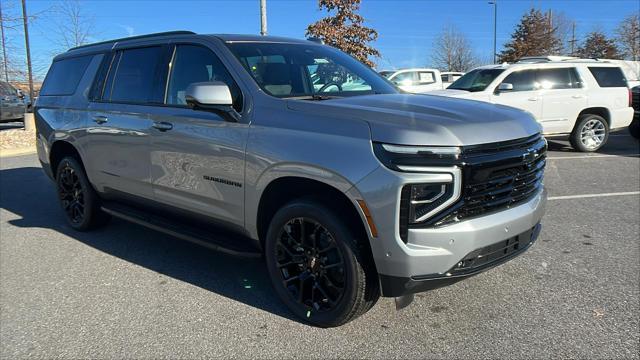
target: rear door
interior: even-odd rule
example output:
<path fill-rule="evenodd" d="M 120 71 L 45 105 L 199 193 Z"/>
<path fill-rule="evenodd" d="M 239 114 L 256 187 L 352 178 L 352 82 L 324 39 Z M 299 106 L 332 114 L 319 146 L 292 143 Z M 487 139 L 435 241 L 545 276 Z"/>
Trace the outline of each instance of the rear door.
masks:
<path fill-rule="evenodd" d="M 526 69 L 513 72 L 505 77 L 502 83 L 512 85 L 514 89 L 508 90 L 498 91 L 497 86 L 493 91 L 491 98 L 493 102 L 518 108 L 530 112 L 539 122 L 542 115 L 542 102 L 540 96 L 540 91 L 537 87 L 536 82 L 536 69 Z"/>
<path fill-rule="evenodd" d="M 568 133 L 572 131 L 580 111 L 586 107 L 587 103 L 586 91 L 574 67 L 563 67 L 561 68 L 543 68 L 538 70 L 537 77 L 537 81 L 541 90 L 540 96 L 542 100 L 542 115 L 540 122 L 543 128 L 543 132 L 547 134 L 554 133 Z"/>
<path fill-rule="evenodd" d="M 164 88 L 160 85 L 162 81 L 159 77 L 168 50 L 168 46 L 154 45 L 143 47 L 123 49 L 113 53 L 108 63 L 104 82 L 96 85 L 101 87 L 99 94 L 90 107 L 88 133 L 89 139 L 87 147 L 88 164 L 93 174 L 93 182 L 100 188 L 117 196 L 126 194 L 149 199 L 153 199 L 150 177 L 150 133 L 153 123 L 148 113 L 153 107 L 162 103 L 162 95 Z"/>
<path fill-rule="evenodd" d="M 173 47 L 167 82 L 164 107 L 155 107 L 151 116 L 151 122 L 165 125 L 166 130 L 162 131 L 155 129 L 151 132 L 151 175 L 155 200 L 166 205 L 220 220 L 240 226 L 244 224 L 244 191 L 245 151 L 249 127 L 248 121 L 229 122 L 218 113 L 191 109 L 186 105 L 185 91 L 190 84 L 198 82 L 220 81 L 226 83 L 230 88 L 236 111 L 243 112 L 243 96 L 238 85 L 218 56 L 206 43 L 177 44 Z"/>

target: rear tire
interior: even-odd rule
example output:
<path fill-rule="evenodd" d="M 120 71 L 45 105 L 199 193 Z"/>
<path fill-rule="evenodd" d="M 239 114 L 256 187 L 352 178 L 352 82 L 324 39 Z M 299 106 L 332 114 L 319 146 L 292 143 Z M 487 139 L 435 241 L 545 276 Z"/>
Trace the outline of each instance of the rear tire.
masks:
<path fill-rule="evenodd" d="M 64 157 L 59 164 L 56 173 L 56 186 L 58 197 L 66 218 L 70 226 L 76 230 L 81 231 L 87 231 L 103 225 L 107 223 L 110 217 L 100 209 L 100 200 L 98 196 L 88 180 L 81 164 L 74 157 Z"/>
<path fill-rule="evenodd" d="M 273 217 L 268 230 L 265 246 L 265 256 L 270 277 L 277 294 L 295 315 L 303 320 L 320 327 L 333 327 L 343 325 L 368 311 L 375 303 L 379 297 L 378 282 L 375 274 L 375 270 L 361 244 L 365 239 L 357 239 L 350 227 L 330 209 L 319 202 L 307 199 L 295 200 L 281 208 Z"/>
<path fill-rule="evenodd" d="M 592 114 L 586 114 L 580 116 L 570 136 L 570 142 L 573 148 L 581 152 L 595 152 L 605 145 L 609 136 L 609 126 L 605 119 L 598 115 Z"/>

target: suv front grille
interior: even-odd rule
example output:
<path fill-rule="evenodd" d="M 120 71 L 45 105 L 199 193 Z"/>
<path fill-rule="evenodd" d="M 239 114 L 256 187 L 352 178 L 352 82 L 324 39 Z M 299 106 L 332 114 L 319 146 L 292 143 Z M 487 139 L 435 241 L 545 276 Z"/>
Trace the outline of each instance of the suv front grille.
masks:
<path fill-rule="evenodd" d="M 546 163 L 546 142 L 539 133 L 531 137 L 504 142 L 470 146 L 463 148 L 460 166 L 462 170 L 462 192 L 459 200 L 448 208 L 421 224 L 409 225 L 410 227 L 441 226 L 467 219 L 492 213 L 524 203 L 536 195 L 542 186 L 544 170 Z"/>

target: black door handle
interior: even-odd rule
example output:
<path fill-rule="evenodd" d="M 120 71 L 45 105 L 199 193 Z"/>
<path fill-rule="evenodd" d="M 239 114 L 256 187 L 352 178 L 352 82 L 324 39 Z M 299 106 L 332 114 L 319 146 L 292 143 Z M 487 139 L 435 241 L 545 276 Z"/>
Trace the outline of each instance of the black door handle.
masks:
<path fill-rule="evenodd" d="M 171 130 L 173 128 L 173 124 L 166 122 L 160 121 L 162 122 L 154 122 L 152 126 L 157 129 L 164 132 L 165 131 Z"/>

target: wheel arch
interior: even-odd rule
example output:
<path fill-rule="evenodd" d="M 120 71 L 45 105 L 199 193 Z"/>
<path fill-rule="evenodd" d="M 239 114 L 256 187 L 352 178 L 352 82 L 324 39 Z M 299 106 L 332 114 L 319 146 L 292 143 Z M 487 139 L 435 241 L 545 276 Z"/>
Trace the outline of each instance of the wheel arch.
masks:
<path fill-rule="evenodd" d="M 342 218 L 346 219 L 353 227 L 359 240 L 363 242 L 370 256 L 372 254 L 369 239 L 369 228 L 365 217 L 355 199 L 350 198 L 345 192 L 325 182 L 308 177 L 291 175 L 276 178 L 268 183 L 261 194 L 257 209 L 256 220 L 255 220 L 257 236 L 264 249 L 264 243 L 270 222 L 276 211 L 286 204 L 294 200 L 304 198 L 311 198 L 326 206 L 339 212 Z"/>
<path fill-rule="evenodd" d="M 608 127 L 609 125 L 610 127 L 610 122 L 611 116 L 610 111 L 605 107 L 590 107 L 585 109 L 584 109 L 579 113 L 575 124 L 574 127 L 578 125 L 579 121 L 580 118 L 585 115 L 596 115 L 601 116 L 606 122 Z"/>
<path fill-rule="evenodd" d="M 58 165 L 63 158 L 67 156 L 71 156 L 78 160 L 83 169 L 85 168 L 79 151 L 70 142 L 63 140 L 57 140 L 52 143 L 49 153 L 49 164 L 54 179 L 55 179 Z"/>

